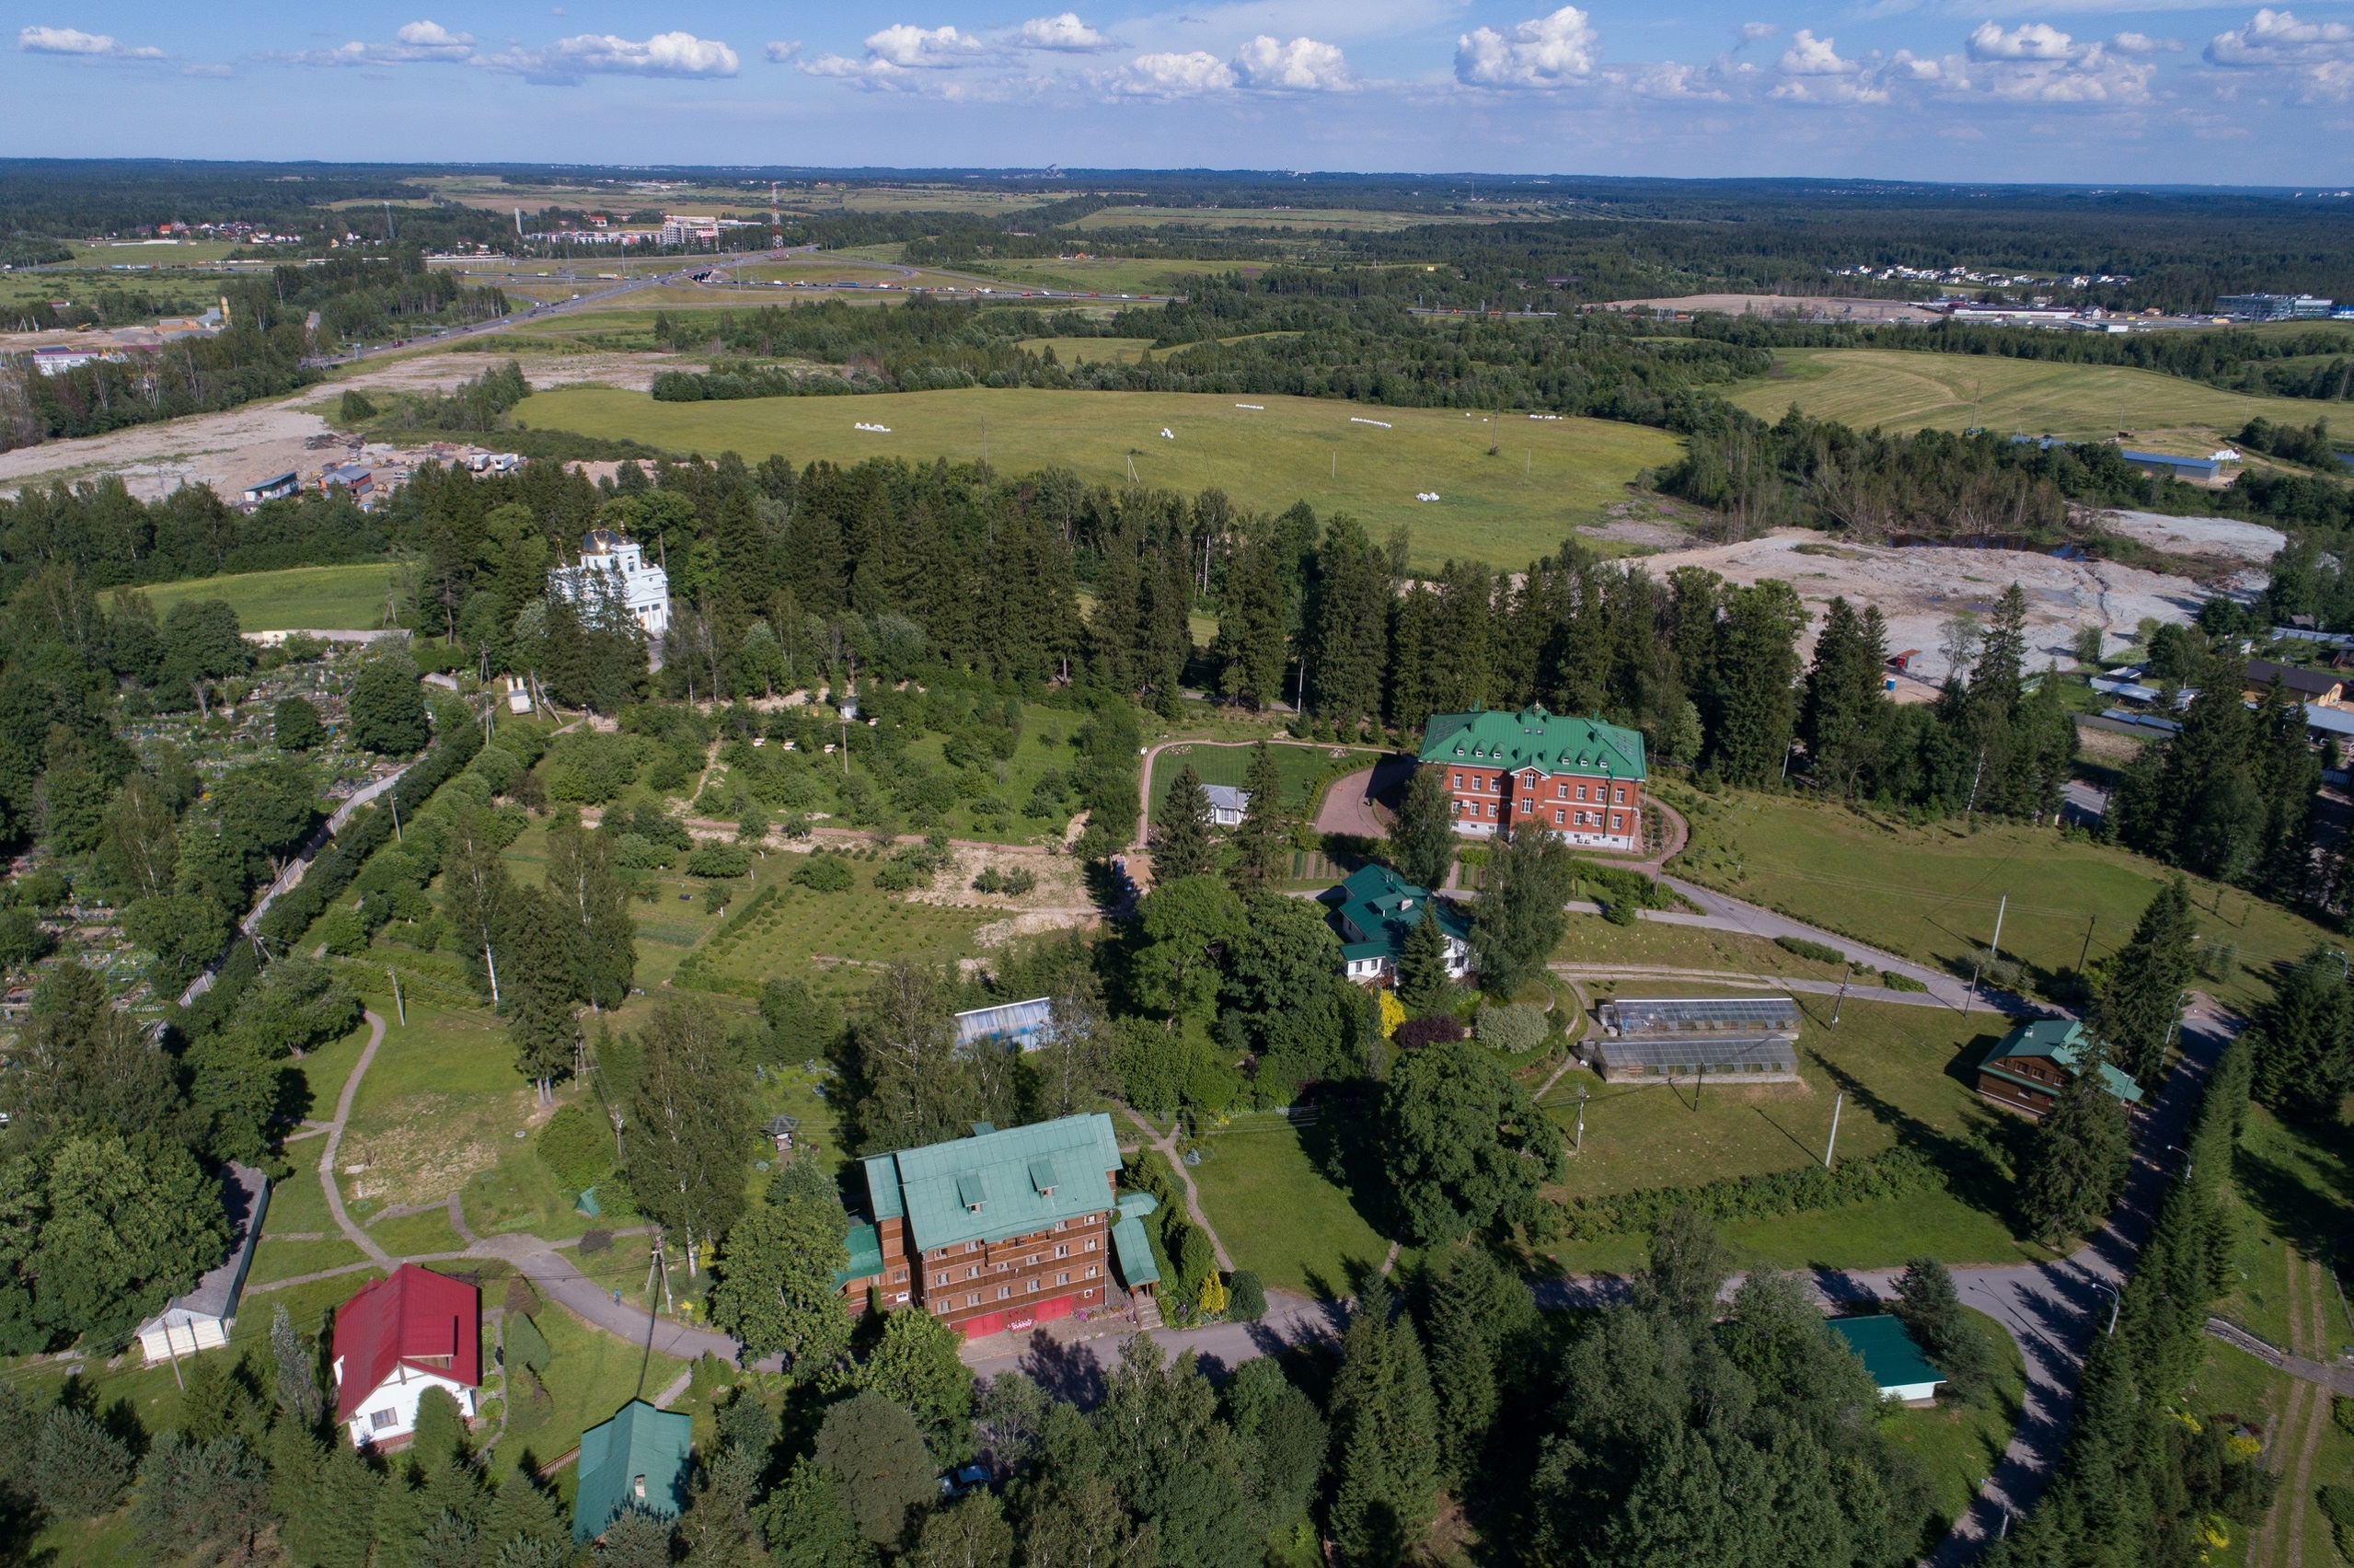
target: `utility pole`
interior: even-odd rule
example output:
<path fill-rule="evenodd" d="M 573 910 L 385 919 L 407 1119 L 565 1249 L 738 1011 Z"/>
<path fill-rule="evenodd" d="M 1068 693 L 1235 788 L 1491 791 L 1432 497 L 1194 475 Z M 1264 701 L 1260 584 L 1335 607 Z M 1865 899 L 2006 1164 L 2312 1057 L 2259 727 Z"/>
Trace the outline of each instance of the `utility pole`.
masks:
<path fill-rule="evenodd" d="M 2080 962 L 2078 967 L 2078 974 L 2083 974 L 2089 959 L 2089 944 L 2092 940 L 2097 918 L 2095 915 L 2088 917 L 2087 930 L 2080 954 Z"/>
<path fill-rule="evenodd" d="M 2002 894 L 1999 904 L 1997 919 L 1994 926 L 1991 949 L 1995 960 L 2000 961 L 2000 939 L 2004 915 L 2007 910 L 2007 892 Z"/>
<path fill-rule="evenodd" d="M 1829 1027 L 1835 1030 L 1838 1026 L 1841 1009 L 1852 978 L 1853 963 L 1851 960 L 1843 975 L 1840 989 L 1835 999 L 1834 1009 Z"/>
<path fill-rule="evenodd" d="M 397 1011 L 402 1027 L 406 1026 L 405 1007 L 396 968 L 387 963 L 387 974 L 395 993 Z"/>
<path fill-rule="evenodd" d="M 1832 1168 L 1837 1135 L 1844 1096 L 1843 1090 L 1835 1097 L 1834 1111 L 1824 1159 L 1824 1167 L 1828 1170 Z"/>
<path fill-rule="evenodd" d="M 1967 992 L 1965 1005 L 1962 1010 L 1964 1018 L 1967 1017 L 1974 1003 L 1976 987 L 1979 982 L 1979 967 L 1974 963 L 1973 974 Z"/>
<path fill-rule="evenodd" d="M 1581 1085 L 1573 1153 L 1582 1152 L 1582 1138 L 1587 1096 L 1587 1090 Z"/>

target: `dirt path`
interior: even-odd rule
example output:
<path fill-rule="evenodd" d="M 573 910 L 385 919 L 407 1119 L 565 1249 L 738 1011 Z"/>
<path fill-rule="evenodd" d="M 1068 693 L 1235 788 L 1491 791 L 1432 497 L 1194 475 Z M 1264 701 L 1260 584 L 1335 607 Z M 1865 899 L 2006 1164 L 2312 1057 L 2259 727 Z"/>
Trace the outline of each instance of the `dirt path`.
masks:
<path fill-rule="evenodd" d="M 386 1023 L 380 1015 L 370 1009 L 363 1014 L 370 1029 L 370 1038 L 340 1095 L 334 1118 L 329 1127 L 324 1149 L 317 1169 L 329 1208 L 340 1229 L 376 1265 L 389 1269 L 396 1265 L 393 1257 L 348 1216 L 335 1176 L 335 1160 L 356 1093 L 386 1036 Z"/>
<path fill-rule="evenodd" d="M 2284 1568 L 2303 1568 L 2314 1468 L 2321 1439 L 2329 1424 L 2331 1395 L 2327 1389 L 2302 1379 L 2297 1382 L 2291 1405 L 2302 1404 L 2302 1427 L 2293 1420 L 2283 1426 L 2283 1447 L 2293 1441 L 2297 1446 L 2293 1466 L 2286 1468 L 2286 1482 L 2274 1508 L 2284 1547 L 2279 1559 Z M 2299 1342 L 2291 1347 L 2311 1355 L 2325 1355 L 2326 1309 L 2320 1264 L 2297 1252 L 2290 1256 L 2292 1309 L 2292 1332 Z"/>
<path fill-rule="evenodd" d="M 1177 1150 L 1173 1135 L 1159 1135 L 1140 1114 L 1124 1106 L 1124 1113 L 1144 1135 L 1148 1142 L 1166 1158 L 1183 1191 L 1189 1219 L 1210 1239 L 1219 1268 L 1230 1273 L 1235 1267 L 1229 1251 L 1206 1216 L 1189 1170 Z"/>

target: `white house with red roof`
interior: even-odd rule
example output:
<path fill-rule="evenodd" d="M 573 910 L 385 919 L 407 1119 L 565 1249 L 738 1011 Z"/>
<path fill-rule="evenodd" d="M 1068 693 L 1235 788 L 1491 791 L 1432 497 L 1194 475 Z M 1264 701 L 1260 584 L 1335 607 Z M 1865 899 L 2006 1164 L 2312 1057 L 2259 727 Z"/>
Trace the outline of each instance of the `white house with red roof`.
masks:
<path fill-rule="evenodd" d="M 451 1395 L 469 1422 L 476 1414 L 475 1390 L 480 1380 L 479 1294 L 474 1286 L 404 1263 L 388 1277 L 365 1286 L 338 1311 L 334 1326 L 333 1373 L 337 1389 L 336 1414 L 358 1447 L 387 1447 L 413 1435 L 420 1400 L 428 1389 L 439 1388 Z"/>

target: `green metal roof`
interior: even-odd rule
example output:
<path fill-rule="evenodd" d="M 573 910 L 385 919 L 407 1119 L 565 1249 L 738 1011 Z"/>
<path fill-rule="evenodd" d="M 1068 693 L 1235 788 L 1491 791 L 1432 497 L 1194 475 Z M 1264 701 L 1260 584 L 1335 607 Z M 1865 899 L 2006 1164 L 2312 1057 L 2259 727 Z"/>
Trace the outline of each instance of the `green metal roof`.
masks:
<path fill-rule="evenodd" d="M 1595 719 L 1553 715 L 1537 704 L 1516 712 L 1483 709 L 1432 716 L 1426 722 L 1419 760 L 1424 763 L 1470 763 L 1506 769 L 1533 767 L 1548 773 L 1585 773 L 1641 781 L 1647 777 L 1644 739 L 1640 732 Z"/>
<path fill-rule="evenodd" d="M 1160 1277 L 1145 1228 L 1138 1216 L 1124 1208 L 1120 1217 L 1112 1227 L 1112 1239 L 1116 1262 L 1125 1287 L 1131 1292 L 1145 1285 L 1158 1285 Z"/>
<path fill-rule="evenodd" d="M 853 1279 L 871 1277 L 883 1272 L 883 1261 L 879 1233 L 875 1226 L 863 1223 L 852 1223 L 845 1238 L 848 1256 L 846 1266 L 836 1271 L 835 1285 L 837 1290 Z"/>
<path fill-rule="evenodd" d="M 2013 1032 L 1990 1049 L 1979 1064 L 1980 1070 L 2048 1094 L 2052 1086 L 2029 1079 L 1994 1065 L 2003 1058 L 2014 1056 L 2047 1058 L 2072 1075 L 2081 1071 L 2079 1065 L 2086 1041 L 2084 1026 L 2078 1020 L 2048 1019 L 2027 1023 Z M 2106 1060 L 2101 1065 L 2101 1082 L 2109 1092 L 2127 1104 L 2139 1103 L 2144 1095 L 2141 1088 L 2131 1077 Z"/>
<path fill-rule="evenodd" d="M 1053 1223 L 1102 1212 L 1113 1205 L 1114 1194 L 1106 1176 L 1120 1170 L 1121 1160 L 1110 1117 L 1097 1112 L 871 1158 L 864 1162 L 876 1217 L 905 1214 L 914 1249 L 920 1252 L 968 1241 L 988 1241 L 1048 1228 Z M 1042 1171 L 1053 1180 L 1044 1188 L 1034 1175 Z"/>
<path fill-rule="evenodd" d="M 691 1420 L 686 1413 L 662 1411 L 641 1400 L 632 1400 L 606 1422 L 582 1435 L 578 1458 L 578 1484 L 571 1533 L 576 1543 L 585 1543 L 603 1536 L 616 1513 L 633 1506 L 663 1518 L 675 1518 L 684 1507 L 691 1437 Z"/>
<path fill-rule="evenodd" d="M 1402 952 L 1407 935 L 1428 910 L 1437 909 L 1443 933 L 1468 942 L 1471 927 L 1468 919 L 1444 901 L 1375 861 L 1356 870 L 1326 897 L 1335 913 L 1364 934 L 1365 941 L 1343 943 L 1342 955 L 1345 961 L 1383 955 L 1394 960 Z"/>
<path fill-rule="evenodd" d="M 1867 1372 L 1884 1394 L 1896 1389 L 1944 1382 L 1944 1376 L 1927 1361 L 1903 1323 L 1892 1315 L 1831 1319 L 1828 1326 L 1864 1361 Z"/>

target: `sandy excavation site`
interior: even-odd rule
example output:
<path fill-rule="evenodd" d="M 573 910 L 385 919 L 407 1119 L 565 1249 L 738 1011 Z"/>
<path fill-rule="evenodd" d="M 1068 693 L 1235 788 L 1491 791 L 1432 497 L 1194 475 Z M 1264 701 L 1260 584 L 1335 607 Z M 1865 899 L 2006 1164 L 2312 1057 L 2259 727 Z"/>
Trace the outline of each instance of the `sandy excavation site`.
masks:
<path fill-rule="evenodd" d="M 74 484 L 113 472 L 140 499 L 158 499 L 186 482 L 208 486 L 233 502 L 247 486 L 287 471 L 298 472 L 307 484 L 323 467 L 354 457 L 402 470 L 433 456 L 446 461 L 491 449 L 457 435 L 432 448 L 353 447 L 323 417 L 347 389 L 375 395 L 405 391 L 446 391 L 504 363 L 504 356 L 490 353 L 440 353 L 396 358 L 278 401 L 253 404 L 230 411 L 123 429 L 105 435 L 0 451 L 0 494 L 61 480 Z M 657 354 L 517 356 L 531 385 L 539 389 L 588 381 L 631 390 L 646 390 L 672 356 Z"/>
<path fill-rule="evenodd" d="M 1882 548 L 1835 543 L 1806 530 L 1784 530 L 1749 542 L 1649 556 L 1644 564 L 1657 576 L 1687 564 L 1705 567 L 1741 585 L 1776 577 L 1794 584 L 1806 604 L 1811 622 L 1800 646 L 1808 656 L 1829 599 L 1844 595 L 1853 605 L 1877 605 L 1887 622 L 1890 654 L 1919 650 L 1896 688 L 1899 700 L 1933 698 L 1948 671 L 1941 648 L 1945 622 L 1965 610 L 1986 617 L 2005 588 L 2016 581 L 2026 594 L 2029 664 L 2075 667 L 2071 645 L 2080 628 L 2096 626 L 2109 635 L 2108 651 L 2132 637 L 2142 618 L 2187 623 L 2211 591 L 2187 576 L 2160 573 L 2105 561 L 2070 560 L 2041 553 L 1937 547 Z M 2261 588 L 2261 565 L 2282 542 L 2279 533 L 2230 519 L 2152 519 L 2175 533 L 2174 552 L 2252 562 L 2233 583 L 2236 593 Z M 2108 526 L 2140 537 L 2151 514 L 2129 514 Z"/>

